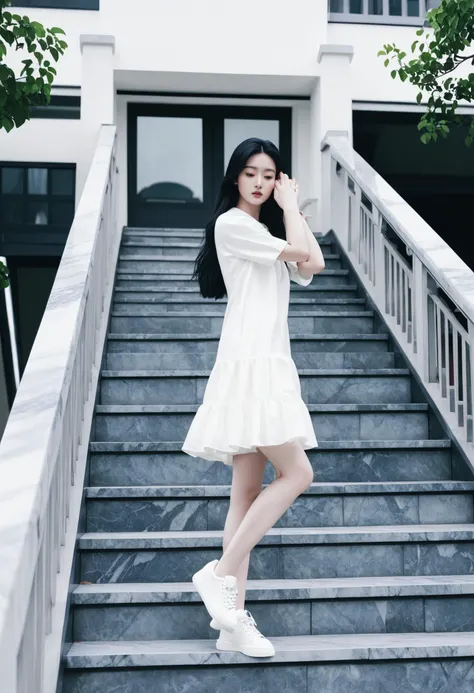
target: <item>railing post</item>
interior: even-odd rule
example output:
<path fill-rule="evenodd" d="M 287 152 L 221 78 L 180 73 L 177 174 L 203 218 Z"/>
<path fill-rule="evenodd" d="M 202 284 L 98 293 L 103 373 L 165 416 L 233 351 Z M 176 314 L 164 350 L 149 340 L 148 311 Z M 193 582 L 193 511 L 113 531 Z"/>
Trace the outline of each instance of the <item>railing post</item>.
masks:
<path fill-rule="evenodd" d="M 428 277 L 426 269 L 421 261 L 413 254 L 413 284 L 412 293 L 414 332 L 413 348 L 416 352 L 415 357 L 418 363 L 419 371 L 422 375 L 424 383 L 430 382 L 430 377 L 433 366 L 433 350 L 435 347 L 435 333 L 434 326 L 428 318 Z M 430 336 L 431 338 L 431 348 L 430 345 Z"/>
<path fill-rule="evenodd" d="M 374 257 L 375 261 L 374 276 L 374 282 L 375 298 L 376 304 L 382 312 L 385 315 L 386 303 L 385 261 L 385 251 L 384 240 L 382 232 L 382 223 L 383 219 L 382 215 L 378 209 L 374 208 L 373 218 L 374 230 Z"/>

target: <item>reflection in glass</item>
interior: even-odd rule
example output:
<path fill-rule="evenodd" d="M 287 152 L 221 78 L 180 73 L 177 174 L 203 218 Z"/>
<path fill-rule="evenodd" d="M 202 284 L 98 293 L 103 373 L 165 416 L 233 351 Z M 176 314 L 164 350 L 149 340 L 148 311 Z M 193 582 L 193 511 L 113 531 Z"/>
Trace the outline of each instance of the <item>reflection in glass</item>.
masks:
<path fill-rule="evenodd" d="M 28 168 L 28 194 L 47 195 L 48 170 L 44 168 Z"/>
<path fill-rule="evenodd" d="M 271 141 L 279 148 L 279 120 L 273 120 L 230 119 L 225 119 L 224 124 L 224 171 L 226 170 L 228 163 L 233 152 L 237 145 L 246 139 L 252 137 L 257 137 Z"/>
<path fill-rule="evenodd" d="M 344 0 L 330 0 L 330 12 L 335 13 L 342 13 L 344 10 Z"/>
<path fill-rule="evenodd" d="M 1 171 L 2 187 L 1 192 L 4 194 L 21 194 L 23 191 L 23 168 L 5 167 Z"/>
<path fill-rule="evenodd" d="M 201 118 L 159 117 L 139 116 L 137 120 L 137 193 L 142 201 L 172 203 L 199 203 L 203 201 L 203 139 Z"/>
<path fill-rule="evenodd" d="M 383 0 L 369 0 L 369 15 L 382 15 L 383 13 Z"/>
<path fill-rule="evenodd" d="M 48 203 L 38 200 L 31 199 L 28 203 L 27 220 L 26 220 L 28 224 L 41 225 L 48 225 Z"/>
<path fill-rule="evenodd" d="M 13 197 L 9 198 L 5 197 L 0 201 L 0 218 L 2 222 L 7 223 L 19 224 L 23 222 L 23 208 L 24 210 L 23 199 L 20 197 Z"/>

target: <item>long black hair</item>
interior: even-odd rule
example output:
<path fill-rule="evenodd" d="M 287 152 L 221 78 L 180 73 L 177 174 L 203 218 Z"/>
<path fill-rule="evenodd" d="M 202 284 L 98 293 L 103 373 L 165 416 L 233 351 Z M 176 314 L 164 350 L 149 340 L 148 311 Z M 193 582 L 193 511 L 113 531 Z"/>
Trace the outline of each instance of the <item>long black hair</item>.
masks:
<path fill-rule="evenodd" d="M 249 138 L 240 143 L 234 151 L 230 159 L 217 199 L 212 218 L 205 228 L 204 240 L 195 262 L 192 278 L 198 280 L 201 297 L 219 299 L 224 297 L 227 293 L 217 255 L 215 241 L 215 223 L 219 216 L 237 205 L 240 197 L 238 187 L 235 182 L 251 156 L 264 152 L 275 162 L 277 179 L 282 169 L 280 151 L 271 141 L 258 138 Z M 274 198 L 273 193 L 261 206 L 259 221 L 267 226 L 272 235 L 286 240 L 286 234 L 283 219 L 283 211 Z"/>

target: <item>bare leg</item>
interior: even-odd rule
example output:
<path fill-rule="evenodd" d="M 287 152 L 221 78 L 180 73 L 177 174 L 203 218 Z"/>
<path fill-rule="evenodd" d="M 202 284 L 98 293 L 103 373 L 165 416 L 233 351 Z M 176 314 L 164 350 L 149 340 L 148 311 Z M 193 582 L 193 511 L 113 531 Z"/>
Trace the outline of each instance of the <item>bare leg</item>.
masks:
<path fill-rule="evenodd" d="M 235 575 L 241 563 L 254 547 L 290 506 L 297 497 L 312 483 L 314 475 L 310 462 L 300 443 L 296 441 L 275 446 L 266 446 L 260 448 L 277 470 L 279 476 L 267 487 L 261 492 L 252 504 L 225 550 L 215 569 L 216 576 Z"/>
<path fill-rule="evenodd" d="M 233 461 L 233 470 L 230 505 L 225 524 L 223 542 L 224 552 L 250 507 L 261 491 L 263 477 L 267 459 L 263 452 L 259 452 L 235 455 Z M 245 605 L 245 596 L 250 554 L 248 554 L 241 562 L 235 573 L 237 580 L 238 595 L 236 609 L 243 609 Z"/>

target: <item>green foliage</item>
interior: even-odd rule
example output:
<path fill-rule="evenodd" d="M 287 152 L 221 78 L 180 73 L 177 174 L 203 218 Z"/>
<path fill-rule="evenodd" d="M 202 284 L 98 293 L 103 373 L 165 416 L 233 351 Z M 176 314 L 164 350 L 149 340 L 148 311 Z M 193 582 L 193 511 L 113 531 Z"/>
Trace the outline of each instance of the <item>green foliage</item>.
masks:
<path fill-rule="evenodd" d="M 55 27 L 48 29 L 38 22 L 30 20 L 28 16 L 21 16 L 4 9 L 11 5 L 11 0 L 0 0 L 0 129 L 9 132 L 15 127 L 19 127 L 31 118 L 31 107 L 50 104 L 51 86 L 56 75 L 56 70 L 49 59 L 49 55 L 56 63 L 67 47 L 67 43 L 59 37 L 65 33 L 62 29 Z M 8 48 L 13 48 L 17 51 L 22 50 L 31 57 L 22 60 L 23 67 L 19 76 L 5 63 Z M 9 286 L 8 268 L 0 261 L 0 289 Z"/>
<path fill-rule="evenodd" d="M 466 120 L 457 112 L 460 101 L 474 102 L 474 72 L 462 77 L 452 75 L 459 66 L 468 63 L 474 66 L 474 54 L 470 48 L 474 39 L 474 0 L 443 0 L 438 8 L 430 10 L 427 15 L 429 27 L 419 29 L 416 33 L 418 38 L 410 45 L 413 58 L 408 59 L 406 53 L 392 44 L 385 44 L 384 49 L 379 51 L 378 56 L 387 56 L 384 63 L 387 68 L 392 60 L 399 64 L 397 68 L 391 70 L 392 79 L 400 78 L 402 82 L 408 81 L 420 89 L 416 99 L 419 104 L 427 94 L 427 110 L 422 116 L 417 128 L 423 132 L 421 139 L 424 144 L 437 140 L 439 136 L 446 138 L 451 128 L 465 124 Z M 469 131 L 465 141 L 469 147 L 474 139 L 474 118 L 469 118 Z"/>
<path fill-rule="evenodd" d="M 56 70 L 51 63 L 50 56 L 56 63 L 67 47 L 67 43 L 59 37 L 65 33 L 62 29 L 55 27 L 49 29 L 25 15 L 13 14 L 5 8 L 11 6 L 11 0 L 0 0 L 0 128 L 9 132 L 15 127 L 19 127 L 31 118 L 31 107 L 49 104 L 52 84 L 56 75 Z M 5 63 L 8 47 L 17 51 L 22 49 L 28 57 L 22 60 L 23 67 L 19 76 Z"/>

